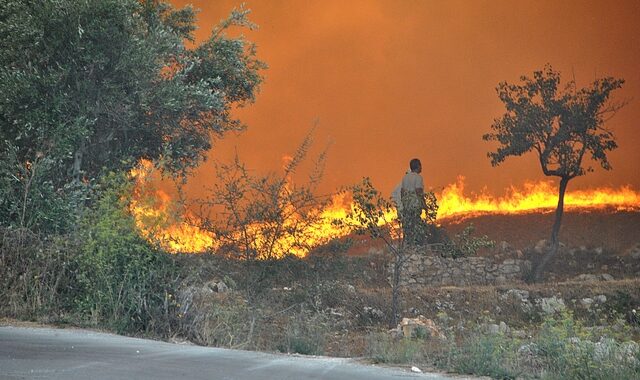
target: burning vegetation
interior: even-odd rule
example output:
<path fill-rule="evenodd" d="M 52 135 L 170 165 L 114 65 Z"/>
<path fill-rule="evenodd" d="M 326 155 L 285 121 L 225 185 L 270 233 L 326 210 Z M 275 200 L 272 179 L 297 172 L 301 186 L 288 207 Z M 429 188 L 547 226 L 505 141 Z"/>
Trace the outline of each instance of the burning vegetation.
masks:
<path fill-rule="evenodd" d="M 229 240 L 229 235 L 224 240 L 208 227 L 203 217 L 181 206 L 179 201 L 163 190 L 156 187 L 152 178 L 153 168 L 151 162 L 143 161 L 132 173 L 136 180 L 135 192 L 130 206 L 130 210 L 142 235 L 171 252 L 198 253 L 219 251 Z M 459 176 L 456 182 L 448 185 L 436 194 L 439 206 L 437 220 L 442 221 L 460 220 L 484 214 L 519 214 L 552 212 L 557 204 L 557 190 L 551 180 L 526 183 L 520 188 L 509 187 L 503 196 L 495 196 L 485 191 L 478 194 L 465 194 L 464 177 Z M 290 253 L 302 258 L 313 248 L 349 234 L 349 230 L 333 221 L 344 219 L 354 206 L 348 193 L 340 193 L 331 197 L 328 201 L 310 206 L 303 213 L 292 204 L 283 205 L 288 218 L 282 221 L 282 230 L 296 230 L 293 234 L 282 234 L 277 241 L 270 243 L 275 247 L 271 255 L 278 258 Z M 572 211 L 590 211 L 594 210 L 633 211 L 640 210 L 640 193 L 626 186 L 617 189 L 608 187 L 570 191 L 565 195 L 565 209 Z M 244 232 L 256 240 L 253 245 L 265 244 L 264 240 L 274 237 L 264 232 L 265 226 L 249 223 Z M 226 233 L 236 234 L 235 238 L 241 241 L 242 230 Z M 392 221 L 398 216 L 393 212 L 384 219 Z"/>

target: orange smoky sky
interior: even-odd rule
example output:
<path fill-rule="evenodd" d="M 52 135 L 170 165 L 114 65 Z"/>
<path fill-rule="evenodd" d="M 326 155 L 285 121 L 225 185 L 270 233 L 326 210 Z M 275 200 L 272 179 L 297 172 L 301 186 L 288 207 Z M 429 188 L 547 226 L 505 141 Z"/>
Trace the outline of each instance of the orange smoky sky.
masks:
<path fill-rule="evenodd" d="M 587 86 L 595 77 L 612 76 L 626 79 L 623 89 L 614 92 L 614 100 L 629 102 L 607 125 L 614 131 L 619 147 L 609 155 L 613 171 L 599 169 L 571 182 L 570 189 L 631 184 L 634 189 L 640 188 L 640 129 L 640 1 L 443 1 L 397 1 L 272 0 L 244 2 L 252 21 L 260 26 L 256 31 L 234 30 L 257 44 L 259 58 L 270 65 L 255 103 L 236 112 L 249 129 L 237 136 L 229 135 L 215 144 L 209 158 L 227 162 L 237 150 L 241 159 L 258 172 L 280 170 L 283 156 L 292 153 L 317 119 L 314 154 L 331 141 L 322 191 L 329 192 L 367 176 L 387 194 L 399 180 L 413 157 L 421 158 L 426 187 L 435 189 L 455 181 L 458 175 L 465 175 L 467 188 L 475 192 L 485 188 L 499 194 L 506 187 L 544 179 L 534 154 L 510 158 L 501 166 L 493 168 L 485 154 L 496 147 L 480 138 L 505 110 L 494 91 L 500 81 L 514 82 L 549 63 L 567 80 L 574 78 L 579 86 Z M 201 41 L 209 35 L 213 26 L 241 3 L 234 1 L 172 0 L 178 8 L 190 3 L 199 10 L 196 40 Z M 215 179 L 211 165 L 206 163 L 196 171 L 188 186 L 194 190 Z"/>

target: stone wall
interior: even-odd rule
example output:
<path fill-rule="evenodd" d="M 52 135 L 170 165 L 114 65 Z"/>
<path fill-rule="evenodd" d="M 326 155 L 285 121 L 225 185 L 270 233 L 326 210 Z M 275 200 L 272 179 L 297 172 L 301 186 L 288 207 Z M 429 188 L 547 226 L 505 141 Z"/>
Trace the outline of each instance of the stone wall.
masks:
<path fill-rule="evenodd" d="M 403 267 L 401 285 L 413 287 L 420 286 L 456 286 L 502 284 L 518 282 L 522 282 L 524 275 L 531 270 L 531 264 L 528 260 L 514 259 L 507 259 L 497 263 L 493 258 L 485 257 L 469 257 L 453 259 L 443 258 L 432 252 L 410 254 Z"/>

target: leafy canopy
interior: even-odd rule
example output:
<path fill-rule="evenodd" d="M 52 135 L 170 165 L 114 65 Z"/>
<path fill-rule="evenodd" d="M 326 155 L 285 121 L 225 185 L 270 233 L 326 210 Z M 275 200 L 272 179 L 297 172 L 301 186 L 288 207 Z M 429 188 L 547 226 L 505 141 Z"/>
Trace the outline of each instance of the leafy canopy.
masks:
<path fill-rule="evenodd" d="M 493 166 L 497 166 L 510 156 L 519 156 L 534 150 L 538 155 L 541 167 L 545 175 L 570 179 L 593 170 L 590 166 L 585 169 L 581 163 L 585 154 L 608 171 L 611 167 L 607 157 L 607 152 L 617 148 L 613 133 L 603 125 L 624 104 L 612 104 L 608 102 L 611 93 L 622 86 L 625 80 L 609 77 L 597 79 L 589 86 L 581 89 L 577 88 L 575 81 L 569 81 L 564 88 L 560 88 L 560 74 L 548 65 L 543 70 L 534 72 L 533 79 L 522 75 L 520 84 L 500 83 L 497 89 L 498 96 L 506 108 L 506 113 L 500 118 L 495 120 L 491 127 L 493 132 L 483 136 L 483 140 L 499 142 L 499 146 L 495 152 L 487 153 Z"/>
<path fill-rule="evenodd" d="M 260 72 L 266 66 L 257 59 L 254 46 L 243 39 L 226 37 L 225 31 L 232 26 L 255 27 L 247 19 L 248 10 L 236 10 L 215 29 L 209 39 L 191 49 L 185 48 L 185 41 L 193 41 L 192 33 L 195 28 L 195 12 L 189 7 L 178 10 L 159 0 L 7 0 L 0 2 L 0 153 L 2 177 L 9 179 L 2 182 L 0 205 L 5 210 L 16 209 L 27 210 L 45 183 L 48 193 L 62 199 L 70 194 L 69 185 L 92 182 L 108 171 L 130 170 L 141 158 L 158 162 L 170 174 L 183 174 L 203 160 L 214 139 L 229 131 L 243 129 L 243 124 L 232 116 L 233 108 L 253 101 L 262 79 Z M 2 220 L 29 219 L 10 211 Z M 34 174 L 34 163 L 47 162 L 36 166 L 40 172 Z"/>

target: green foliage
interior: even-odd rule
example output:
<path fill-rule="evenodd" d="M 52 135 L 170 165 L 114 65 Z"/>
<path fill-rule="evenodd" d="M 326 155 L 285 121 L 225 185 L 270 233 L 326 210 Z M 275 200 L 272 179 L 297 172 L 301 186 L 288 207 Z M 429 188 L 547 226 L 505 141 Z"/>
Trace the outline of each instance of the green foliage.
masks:
<path fill-rule="evenodd" d="M 391 240 L 393 235 L 397 232 L 398 225 L 394 221 L 391 216 L 395 207 L 391 200 L 385 198 L 373 185 L 369 177 L 364 177 L 361 182 L 349 188 L 353 198 L 354 208 L 343 221 L 335 221 L 338 223 L 346 224 L 360 234 L 368 233 L 372 238 L 382 238 Z"/>
<path fill-rule="evenodd" d="M 241 38 L 230 38 L 223 33 L 230 26 L 250 26 L 246 10 L 235 11 L 216 28 L 216 33 L 193 49 L 185 49 L 184 39 L 191 39 L 195 24 L 195 12 L 190 8 L 176 10 L 167 3 L 155 0 L 77 0 L 7 0 L 0 4 L 0 92 L 0 157 L 3 161 L 0 203 L 6 211 L 0 223 L 15 226 L 31 226 L 38 229 L 53 229 L 47 223 L 70 224 L 58 208 L 70 205 L 82 205 L 87 195 L 76 190 L 95 182 L 104 172 L 130 170 L 142 158 L 155 161 L 171 174 L 183 174 L 202 160 L 214 137 L 221 137 L 226 131 L 242 129 L 242 124 L 231 115 L 231 108 L 252 102 L 261 81 L 260 71 L 266 66 L 256 59 L 254 47 Z M 49 201 L 56 207 L 52 210 L 47 205 Z"/>
<path fill-rule="evenodd" d="M 67 184 L 61 189 L 56 189 L 56 183 L 49 177 L 57 162 L 48 157 L 38 156 L 31 162 L 21 162 L 18 158 L 16 146 L 7 146 L 7 150 L 0 150 L 0 221 L 0 225 L 36 230 L 43 233 L 63 233 L 70 230 L 76 224 L 79 214 L 79 203 L 90 194 L 90 187 L 83 183 L 73 183 Z M 67 194 L 70 199 L 65 198 Z"/>
<path fill-rule="evenodd" d="M 516 356 L 516 352 L 518 347 L 518 342 L 501 334 L 489 334 L 478 332 L 467 338 L 459 347 L 454 347 L 450 355 L 451 364 L 456 371 L 462 373 L 468 373 L 485 376 L 489 376 L 495 379 L 515 379 L 522 371 L 519 369 Z"/>
<path fill-rule="evenodd" d="M 533 275 L 534 279 L 541 280 L 543 270 L 552 257 L 558 252 L 559 236 L 564 204 L 564 196 L 569 180 L 593 170 L 591 166 L 583 167 L 583 160 L 585 155 L 606 170 L 612 169 L 607 158 L 607 152 L 617 148 L 613 133 L 603 125 L 611 117 L 625 104 L 612 104 L 609 99 L 612 92 L 622 87 L 624 80 L 611 77 L 597 79 L 588 87 L 578 89 L 575 81 L 568 82 L 564 89 L 559 89 L 560 81 L 560 73 L 552 69 L 548 64 L 543 70 L 534 72 L 533 79 L 522 75 L 520 84 L 509 84 L 503 81 L 497 88 L 498 95 L 508 111 L 500 118 L 495 120 L 491 127 L 493 133 L 484 134 L 483 140 L 499 142 L 497 151 L 487 153 L 493 166 L 497 166 L 511 156 L 520 156 L 533 150 L 537 155 L 543 172 L 546 176 L 560 176 L 558 204 L 550 237 L 551 249 L 540 262 Z"/>
<path fill-rule="evenodd" d="M 95 208 L 86 215 L 82 223 L 83 246 L 78 261 L 77 277 L 80 287 L 80 293 L 76 300 L 77 310 L 94 324 L 108 326 L 114 328 L 119 332 L 147 332 L 151 331 L 170 332 L 167 296 L 172 294 L 178 276 L 172 257 L 155 249 L 143 238 L 138 234 L 132 216 L 126 212 L 127 196 L 131 190 L 123 177 L 114 175 L 107 180 Z"/>
<path fill-rule="evenodd" d="M 463 229 L 461 233 L 455 235 L 454 239 L 445 243 L 441 251 L 441 255 L 444 257 L 449 257 L 454 258 L 465 257 L 475 255 L 480 248 L 490 248 L 494 246 L 495 242 L 491 240 L 485 235 L 478 237 L 472 235 L 475 229 L 475 227 L 471 224 Z"/>
<path fill-rule="evenodd" d="M 636 379 L 640 373 L 640 349 L 637 343 L 623 340 L 628 338 L 607 330 L 587 328 L 568 311 L 561 314 L 547 317 L 539 327 L 538 333 L 531 339 L 525 341 L 500 333 L 491 333 L 481 327 L 468 336 L 462 337 L 439 364 L 448 369 L 454 368 L 456 372 L 488 376 L 498 379 L 509 379 L 525 377 L 549 379 Z"/>
<path fill-rule="evenodd" d="M 386 333 L 371 333 L 367 338 L 367 348 L 366 355 L 376 363 L 411 364 L 425 360 L 426 355 L 425 346 L 427 343 L 421 339 L 414 339 L 404 338 L 396 339 L 390 336 Z"/>
<path fill-rule="evenodd" d="M 605 121 L 623 105 L 609 104 L 609 97 L 614 90 L 622 87 L 624 80 L 609 77 L 597 79 L 588 87 L 577 89 L 575 81 L 570 81 L 563 89 L 559 89 L 560 81 L 560 74 L 548 65 L 543 70 L 534 72 L 533 78 L 521 76 L 521 84 L 500 83 L 497 89 L 499 98 L 505 105 L 507 112 L 491 126 L 493 133 L 486 134 L 482 137 L 488 141 L 496 141 L 500 144 L 497 150 L 488 154 L 493 166 L 498 165 L 510 156 L 518 156 L 531 151 L 537 152 L 544 175 L 557 176 L 570 179 L 585 174 L 582 162 L 584 154 L 590 154 L 592 160 L 599 163 L 606 170 L 611 169 L 605 153 L 618 147 L 611 132 L 603 126 Z M 593 170 L 588 166 L 586 171 Z"/>
<path fill-rule="evenodd" d="M 545 318 L 541 329 L 535 341 L 536 349 L 545 368 L 543 378 L 554 379 L 576 378 L 581 379 L 636 379 L 640 374 L 640 351 L 637 344 L 631 342 L 621 343 L 611 337 L 611 334 L 594 334 L 594 330 L 589 330 L 576 320 L 570 312 L 564 312 L 561 316 Z"/>

